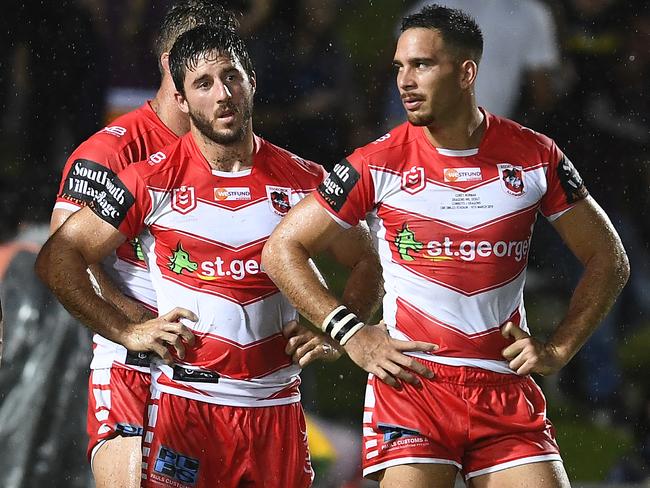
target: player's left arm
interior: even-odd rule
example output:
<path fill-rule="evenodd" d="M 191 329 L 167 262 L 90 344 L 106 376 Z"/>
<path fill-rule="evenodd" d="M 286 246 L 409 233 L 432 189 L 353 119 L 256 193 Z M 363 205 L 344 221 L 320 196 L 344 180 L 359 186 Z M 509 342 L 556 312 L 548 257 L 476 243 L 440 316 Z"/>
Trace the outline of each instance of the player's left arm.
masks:
<path fill-rule="evenodd" d="M 382 268 L 368 229 L 364 222 L 341 232 L 337 225 L 335 229 L 341 233 L 333 240 L 325 250 L 331 256 L 340 264 L 346 267 L 350 272 L 349 278 L 344 289 L 341 301 L 365 323 L 369 320 L 378 307 L 383 291 Z M 283 332 L 288 339 L 286 351 L 293 358 L 294 362 L 303 367 L 318 359 L 330 361 L 338 359 L 344 351 L 339 344 L 321 331 L 312 330 L 294 321 L 283 328 Z"/>
<path fill-rule="evenodd" d="M 510 361 L 510 368 L 522 375 L 532 373 L 553 374 L 566 365 L 579 350 L 609 311 L 627 280 L 629 275 L 629 264 L 622 242 L 607 215 L 592 197 L 586 197 L 552 223 L 569 248 L 584 266 L 583 274 L 571 298 L 566 315 L 557 326 L 546 343 L 541 343 L 510 323 L 504 326 L 503 334 L 514 338 L 515 342 L 503 351 L 503 356 Z"/>

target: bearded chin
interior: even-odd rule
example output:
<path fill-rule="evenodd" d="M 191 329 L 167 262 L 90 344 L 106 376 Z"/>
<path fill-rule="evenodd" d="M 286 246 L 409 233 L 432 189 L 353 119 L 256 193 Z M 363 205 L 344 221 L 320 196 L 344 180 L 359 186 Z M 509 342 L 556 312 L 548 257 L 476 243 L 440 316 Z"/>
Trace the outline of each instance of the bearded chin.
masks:
<path fill-rule="evenodd" d="M 428 126 L 432 124 L 433 118 L 429 116 L 425 116 L 413 114 L 407 112 L 407 118 L 410 123 L 414 126 L 420 127 L 424 126 Z"/>
<path fill-rule="evenodd" d="M 249 125 L 248 123 L 252 115 L 252 104 L 247 104 L 243 111 L 242 122 L 240 126 L 233 129 L 228 129 L 220 131 L 215 131 L 209 120 L 199 113 L 195 113 L 190 110 L 189 116 L 197 130 L 206 138 L 217 144 L 224 145 L 228 145 L 242 141 L 247 134 Z"/>

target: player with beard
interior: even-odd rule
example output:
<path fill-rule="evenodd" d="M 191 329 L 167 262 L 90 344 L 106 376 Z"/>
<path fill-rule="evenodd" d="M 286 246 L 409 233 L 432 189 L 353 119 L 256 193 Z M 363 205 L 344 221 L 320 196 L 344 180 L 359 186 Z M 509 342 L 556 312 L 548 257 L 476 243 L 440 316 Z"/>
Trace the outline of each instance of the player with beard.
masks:
<path fill-rule="evenodd" d="M 289 213 L 268 241 L 263 256 L 263 267 L 303 314 L 343 344 L 351 359 L 370 373 L 364 413 L 363 475 L 380 480 L 381 487 L 451 488 L 460 470 L 469 486 L 480 488 L 556 488 L 569 486 L 542 393 L 529 374 L 553 374 L 569 362 L 609 310 L 628 277 L 629 267 L 620 239 L 601 207 L 590 197 L 576 169 L 552 140 L 512 121 L 492 115 L 476 105 L 474 86 L 483 45 L 481 31 L 472 19 L 460 11 L 432 5 L 404 19 L 393 62 L 408 121 L 339 162 L 315 195 L 309 196 Z M 363 324 L 349 309 L 322 287 L 307 265 L 308 257 L 364 217 L 375 235 L 385 279 L 384 318 L 389 334 Z M 585 268 L 565 316 L 545 342 L 529 336 L 523 299 L 528 250 L 538 212 L 550 221 Z M 412 359 L 428 366 L 436 376 L 422 379 L 420 387 L 402 384 L 400 389 L 389 388 L 380 379 L 396 382 L 402 367 L 392 359 L 395 339 L 425 340 L 440 346 L 434 354 L 409 353 Z"/>
<path fill-rule="evenodd" d="M 145 161 L 130 166 L 110 181 L 89 206 L 74 214 L 45 245 L 36 264 L 40 275 L 69 309 L 85 323 L 121 344 L 128 344 L 155 327 L 168 332 L 162 339 L 174 347 L 167 360 L 152 363 L 152 391 L 143 441 L 143 486 L 233 486 L 303 487 L 311 485 L 312 476 L 299 390 L 299 368 L 286 353 L 282 326 L 298 315 L 260 266 L 262 248 L 269 235 L 291 207 L 317 187 L 324 177 L 322 168 L 268 142 L 252 133 L 252 111 L 256 77 L 243 41 L 230 30 L 201 26 L 181 35 L 171 51 L 169 60 L 179 108 L 190 117 L 190 132 Z M 95 295 L 85 273 L 86 266 L 100 261 L 126 240 L 142 234 L 142 246 L 156 292 L 160 318 L 136 324 Z M 353 229 L 327 249 L 352 272 L 343 300 L 363 317 L 370 314 L 379 297 L 379 284 L 381 271 L 368 234 Z M 170 321 L 183 318 L 181 329 L 171 329 Z"/>
<path fill-rule="evenodd" d="M 51 229 L 54 233 L 72 214 L 90 202 L 94 195 L 104 190 L 108 181 L 127 166 L 150 156 L 175 141 L 189 130 L 189 117 L 178 108 L 174 97 L 175 89 L 169 70 L 168 56 L 174 42 L 183 32 L 204 23 L 235 29 L 238 25 L 233 15 L 217 2 L 210 0 L 191 0 L 175 3 L 165 14 L 155 47 L 161 75 L 161 82 L 156 96 L 141 107 L 120 117 L 82 143 L 67 160 L 51 219 Z M 162 355 L 167 354 L 167 348 L 160 334 L 168 332 L 151 330 L 136 337 L 124 347 L 106 336 L 95 334 L 88 390 L 87 430 L 89 438 L 87 452 L 97 487 L 135 487 L 140 485 L 142 420 L 150 385 L 149 355 L 143 352 L 149 350 Z M 132 322 L 154 317 L 157 306 L 155 293 L 141 251 L 139 241 L 135 239 L 125 243 L 103 262 L 91 268 L 102 297 L 122 311 Z"/>

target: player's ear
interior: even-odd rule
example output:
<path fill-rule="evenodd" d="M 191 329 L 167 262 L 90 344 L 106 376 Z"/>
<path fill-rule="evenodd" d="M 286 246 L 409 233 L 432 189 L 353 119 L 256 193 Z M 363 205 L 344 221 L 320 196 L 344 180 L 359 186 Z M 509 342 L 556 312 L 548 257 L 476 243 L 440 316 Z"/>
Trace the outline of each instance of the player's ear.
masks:
<path fill-rule="evenodd" d="M 474 83 L 476 79 L 478 70 L 478 66 L 474 60 L 466 60 L 461 63 L 460 76 L 460 85 L 462 89 L 467 89 L 471 87 Z"/>
<path fill-rule="evenodd" d="M 187 101 L 184 95 L 177 91 L 176 91 L 174 95 L 176 101 L 180 109 L 183 113 L 188 114 L 189 112 L 189 107 L 187 103 Z"/>
<path fill-rule="evenodd" d="M 251 84 L 253 94 L 255 93 L 256 89 L 256 74 L 254 71 L 249 75 L 249 79 Z"/>
<path fill-rule="evenodd" d="M 160 63 L 163 69 L 164 73 L 165 73 L 171 76 L 169 65 L 169 52 L 165 52 L 161 54 L 160 59 Z"/>

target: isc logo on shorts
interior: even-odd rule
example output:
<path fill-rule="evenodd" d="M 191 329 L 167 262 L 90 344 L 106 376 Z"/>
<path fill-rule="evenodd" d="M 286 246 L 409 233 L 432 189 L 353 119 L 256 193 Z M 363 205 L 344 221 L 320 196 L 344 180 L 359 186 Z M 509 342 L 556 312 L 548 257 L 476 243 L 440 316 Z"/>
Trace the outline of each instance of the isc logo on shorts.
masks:
<path fill-rule="evenodd" d="M 198 478 L 199 464 L 198 460 L 175 452 L 165 446 L 161 446 L 153 468 L 152 480 L 157 478 L 156 473 L 181 483 L 165 483 L 171 486 L 190 486 L 195 484 Z M 157 481 L 165 481 L 157 479 Z"/>

